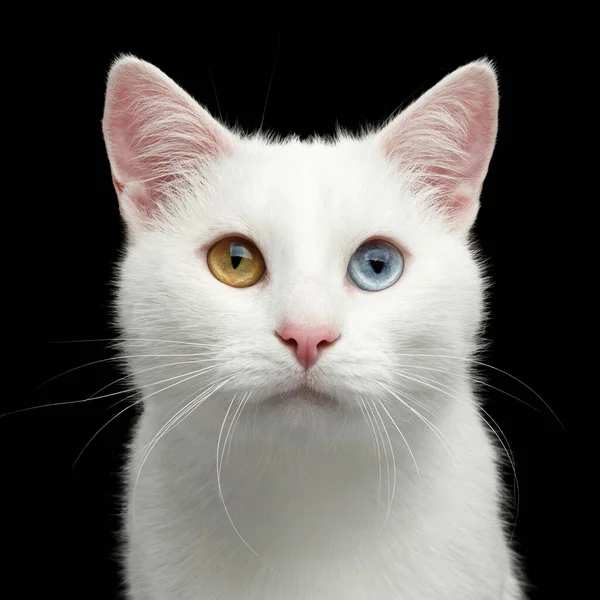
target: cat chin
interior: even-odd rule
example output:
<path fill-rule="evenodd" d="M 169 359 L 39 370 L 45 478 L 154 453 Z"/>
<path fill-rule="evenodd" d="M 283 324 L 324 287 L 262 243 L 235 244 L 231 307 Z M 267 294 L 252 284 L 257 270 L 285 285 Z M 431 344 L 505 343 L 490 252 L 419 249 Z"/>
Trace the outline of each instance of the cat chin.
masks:
<path fill-rule="evenodd" d="M 348 418 L 348 411 L 343 402 L 333 396 L 317 392 L 302 386 L 293 390 L 268 396 L 263 399 L 257 401 L 257 409 L 258 417 L 268 424 L 270 423 L 283 430 L 304 432 L 308 429 L 315 433 L 320 430 L 325 434 L 329 435 L 332 428 L 339 427 L 340 423 Z"/>

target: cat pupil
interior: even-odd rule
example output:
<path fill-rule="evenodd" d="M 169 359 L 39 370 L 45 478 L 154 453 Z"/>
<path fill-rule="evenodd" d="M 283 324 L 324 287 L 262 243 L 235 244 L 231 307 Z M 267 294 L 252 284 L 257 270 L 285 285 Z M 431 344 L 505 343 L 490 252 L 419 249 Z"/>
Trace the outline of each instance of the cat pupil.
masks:
<path fill-rule="evenodd" d="M 234 269 L 236 269 L 239 265 L 241 262 L 243 258 L 242 256 L 231 256 L 231 262 Z"/>
<path fill-rule="evenodd" d="M 375 272 L 377 274 L 381 273 L 385 265 L 386 264 L 382 261 L 378 260 L 369 260 L 369 262 L 372 268 Z"/>

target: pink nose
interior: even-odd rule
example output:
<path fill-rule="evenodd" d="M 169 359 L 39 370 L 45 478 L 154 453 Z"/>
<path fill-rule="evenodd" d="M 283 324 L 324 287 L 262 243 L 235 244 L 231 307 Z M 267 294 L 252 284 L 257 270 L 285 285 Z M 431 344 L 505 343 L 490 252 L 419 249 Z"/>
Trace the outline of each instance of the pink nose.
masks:
<path fill-rule="evenodd" d="M 339 334 L 332 328 L 327 326 L 305 327 L 293 324 L 285 324 L 277 333 L 279 337 L 293 347 L 298 361 L 303 368 L 307 370 L 315 364 L 319 356 L 319 350 L 332 343 L 339 338 Z"/>

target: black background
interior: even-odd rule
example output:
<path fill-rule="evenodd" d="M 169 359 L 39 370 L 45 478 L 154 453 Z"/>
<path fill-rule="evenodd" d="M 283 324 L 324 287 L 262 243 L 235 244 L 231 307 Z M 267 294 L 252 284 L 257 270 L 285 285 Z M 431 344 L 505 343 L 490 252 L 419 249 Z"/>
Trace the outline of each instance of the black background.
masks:
<path fill-rule="evenodd" d="M 124 34 L 119 42 L 58 31 L 44 42 L 28 80 L 32 94 L 22 100 L 30 124 L 36 129 L 36 167 L 19 185 L 33 199 L 24 218 L 35 248 L 26 279 L 35 308 L 28 312 L 30 367 L 20 380 L 32 394 L 6 397 L 2 412 L 84 399 L 122 375 L 111 360 L 112 352 L 102 340 L 116 336 L 111 326 L 111 280 L 124 238 L 101 133 L 105 78 L 112 59 L 122 52 L 132 53 L 157 65 L 224 122 L 253 132 L 262 126 L 282 134 L 333 134 L 337 124 L 354 131 L 366 123 L 381 122 L 458 66 L 485 55 L 497 63 L 501 95 L 499 138 L 482 196 L 482 205 L 474 233 L 486 256 L 493 282 L 486 362 L 522 380 L 544 398 L 565 425 L 566 433 L 532 392 L 496 370 L 483 369 L 488 382 L 534 405 L 534 410 L 490 388 L 486 407 L 507 436 L 515 456 L 521 503 L 514 537 L 532 587 L 531 598 L 576 597 L 566 592 L 571 580 L 567 543 L 569 400 L 560 376 L 563 367 L 557 345 L 561 297 L 556 278 L 566 268 L 556 233 L 563 225 L 563 213 L 556 209 L 561 187 L 561 122 L 553 103 L 544 101 L 558 91 L 551 86 L 568 77 L 564 58 L 551 40 L 510 33 L 501 45 L 490 39 L 478 42 L 461 35 L 420 45 L 379 29 L 358 35 L 340 30 L 265 28 L 261 31 L 202 31 L 201 37 L 168 42 L 157 34 L 139 42 Z M 15 501 L 5 513 L 7 529 L 17 529 L 8 574 L 16 576 L 22 598 L 39 597 L 32 589 L 42 584 L 46 596 L 117 599 L 120 583 L 114 552 L 118 519 L 119 468 L 133 415 L 129 409 L 98 434 L 73 468 L 76 457 L 97 430 L 124 407 L 117 396 L 66 406 L 42 408 L 0 418 L 5 477 L 11 484 L 4 500 Z M 74 367 L 108 359 L 44 382 Z M 28 517 L 19 521 L 16 515 L 20 509 Z M 506 473 L 507 485 L 512 488 L 512 475 Z"/>

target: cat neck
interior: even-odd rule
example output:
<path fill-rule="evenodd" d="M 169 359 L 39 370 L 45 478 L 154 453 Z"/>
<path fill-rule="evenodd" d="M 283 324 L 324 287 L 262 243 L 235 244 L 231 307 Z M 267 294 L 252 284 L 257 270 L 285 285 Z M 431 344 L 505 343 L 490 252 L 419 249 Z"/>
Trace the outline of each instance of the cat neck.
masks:
<path fill-rule="evenodd" d="M 142 488 L 160 479 L 165 502 L 177 515 L 194 514 L 203 506 L 198 517 L 229 528 L 230 518 L 242 537 L 262 556 L 285 558 L 288 554 L 297 558 L 305 551 L 307 559 L 336 555 L 355 549 L 354 540 L 377 539 L 390 520 L 407 506 L 440 474 L 452 470 L 457 441 L 455 424 L 466 405 L 445 402 L 448 409 L 424 420 L 406 416 L 397 420 L 397 430 L 366 402 L 363 411 L 338 415 L 321 428 L 307 427 L 275 413 L 266 419 L 257 406 L 246 406 L 236 414 L 222 398 L 200 408 L 161 438 L 146 460 L 139 483 Z M 165 421 L 164 403 L 154 402 L 145 410 L 141 425 L 142 447 L 148 447 Z"/>

